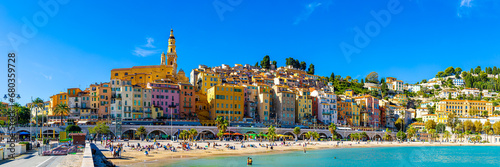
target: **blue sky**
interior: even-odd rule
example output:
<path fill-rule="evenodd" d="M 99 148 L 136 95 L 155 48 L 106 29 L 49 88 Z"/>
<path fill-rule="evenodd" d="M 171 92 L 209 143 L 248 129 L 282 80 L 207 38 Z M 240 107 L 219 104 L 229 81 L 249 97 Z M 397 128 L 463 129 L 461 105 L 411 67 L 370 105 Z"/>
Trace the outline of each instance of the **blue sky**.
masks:
<path fill-rule="evenodd" d="M 438 72 L 449 66 L 460 67 L 465 70 L 478 66 L 494 66 L 500 62 L 500 2 L 493 0 L 400 0 L 396 2 L 389 0 L 337 0 L 265 1 L 261 0 L 149 1 L 142 3 L 127 0 L 118 2 L 59 0 L 56 12 L 48 12 L 35 1 L 22 0 L 0 2 L 0 53 L 5 55 L 0 64 L 6 64 L 7 52 L 17 52 L 18 81 L 17 88 L 22 96 L 21 103 L 29 102 L 31 96 L 47 99 L 52 95 L 71 87 L 85 88 L 91 83 L 109 81 L 111 69 L 143 65 L 155 65 L 160 63 L 160 53 L 166 49 L 169 31 L 172 26 L 177 40 L 178 65 L 188 73 L 199 64 L 211 66 L 240 63 L 254 64 L 267 54 L 280 65 L 284 65 L 285 58 L 291 57 L 314 64 L 318 75 L 329 75 L 333 72 L 338 75 L 361 79 L 372 71 L 378 72 L 381 77 L 393 76 L 410 83 L 431 78 Z M 398 12 L 390 13 L 390 20 L 383 27 L 370 12 L 382 13 L 398 2 Z M 356 46 L 357 28 L 365 32 L 366 25 L 371 26 L 369 41 Z M 341 48 L 342 43 L 356 47 L 356 52 L 347 57 Z M 33 24 L 37 31 L 23 31 L 27 24 Z M 12 34 L 18 35 L 18 44 L 12 43 Z M 7 81 L 6 75 L 3 71 L 0 80 Z M 0 90 L 6 92 L 6 81 Z M 372 28 L 378 25 L 379 29 Z"/>

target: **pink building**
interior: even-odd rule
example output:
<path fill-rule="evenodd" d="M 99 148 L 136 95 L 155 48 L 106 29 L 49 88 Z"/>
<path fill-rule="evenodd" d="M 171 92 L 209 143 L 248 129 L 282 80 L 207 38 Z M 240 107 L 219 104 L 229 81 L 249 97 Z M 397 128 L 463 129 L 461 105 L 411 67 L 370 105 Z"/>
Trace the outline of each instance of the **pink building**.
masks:
<path fill-rule="evenodd" d="M 165 83 L 148 83 L 148 88 L 152 89 L 151 90 L 151 96 L 152 94 L 151 102 L 154 106 L 159 107 L 163 109 L 164 113 L 163 113 L 165 118 L 170 118 L 173 116 L 174 119 L 179 119 L 180 117 L 180 107 L 179 103 L 180 95 L 179 85 L 175 84 Z M 175 108 L 173 110 L 168 107 L 171 105 L 175 105 Z"/>
<path fill-rule="evenodd" d="M 375 128 L 379 128 L 381 125 L 381 115 L 379 107 L 379 99 L 376 98 L 370 95 L 363 95 L 365 96 L 354 97 L 357 103 L 364 101 L 366 102 L 366 112 L 368 112 L 370 118 L 368 122 L 369 122 L 369 126 Z"/>

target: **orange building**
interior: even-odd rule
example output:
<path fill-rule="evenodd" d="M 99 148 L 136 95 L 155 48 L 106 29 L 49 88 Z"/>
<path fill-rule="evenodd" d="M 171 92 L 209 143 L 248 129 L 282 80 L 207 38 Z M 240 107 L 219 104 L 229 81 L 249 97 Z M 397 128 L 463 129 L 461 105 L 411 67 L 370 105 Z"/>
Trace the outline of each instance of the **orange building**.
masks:
<path fill-rule="evenodd" d="M 109 82 L 105 83 L 101 83 L 99 86 L 99 91 L 98 102 L 99 100 L 98 109 L 98 114 L 100 118 L 105 118 L 105 119 L 110 117 L 110 106 L 111 94 L 111 90 Z"/>
<path fill-rule="evenodd" d="M 195 95 L 194 86 L 190 84 L 181 84 L 183 83 L 179 84 L 180 92 L 180 118 L 182 119 L 186 119 L 191 120 L 196 119 L 195 104 L 195 98 L 194 100 Z"/>

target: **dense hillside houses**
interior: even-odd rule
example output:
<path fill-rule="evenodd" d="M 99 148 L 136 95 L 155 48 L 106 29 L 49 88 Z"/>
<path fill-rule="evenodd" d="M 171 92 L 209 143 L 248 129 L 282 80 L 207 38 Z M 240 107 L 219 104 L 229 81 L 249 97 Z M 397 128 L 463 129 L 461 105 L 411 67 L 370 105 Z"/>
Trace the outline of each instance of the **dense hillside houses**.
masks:
<path fill-rule="evenodd" d="M 328 77 L 314 75 L 314 64 L 307 71 L 305 62 L 300 63 L 292 58 L 287 58 L 287 65 L 279 68 L 274 60 L 271 64 L 269 55 L 259 65 L 239 64 L 232 66 L 225 64 L 213 67 L 201 65 L 191 71 L 188 78 L 185 72 L 177 66 L 176 40 L 171 29 L 166 53 L 161 53 L 159 65 L 139 66 L 111 69 L 109 81 L 91 84 L 86 88 L 68 88 L 66 92 L 60 92 L 51 96 L 42 108 L 34 108 L 31 114 L 48 116 L 48 125 L 71 124 L 95 124 L 102 121 L 111 122 L 122 121 L 167 122 L 172 119 L 181 124 L 214 125 L 217 118 L 221 117 L 236 126 L 265 126 L 272 125 L 280 127 L 326 127 L 330 124 L 350 127 L 354 129 L 371 130 L 388 128 L 397 130 L 400 124 L 408 125 L 415 122 L 419 125 L 429 120 L 445 124 L 449 121 L 449 117 L 464 119 L 474 118 L 481 119 L 496 118 L 500 111 L 497 99 L 499 84 L 496 69 L 486 76 L 480 69 L 463 72 L 459 68 L 440 73 L 434 78 L 412 84 L 406 83 L 394 77 L 378 78 L 378 74 L 372 71 L 366 79 L 359 80 L 332 74 Z M 61 108 L 67 108 L 66 112 L 61 112 Z M 483 85 L 490 82 L 493 86 Z"/>

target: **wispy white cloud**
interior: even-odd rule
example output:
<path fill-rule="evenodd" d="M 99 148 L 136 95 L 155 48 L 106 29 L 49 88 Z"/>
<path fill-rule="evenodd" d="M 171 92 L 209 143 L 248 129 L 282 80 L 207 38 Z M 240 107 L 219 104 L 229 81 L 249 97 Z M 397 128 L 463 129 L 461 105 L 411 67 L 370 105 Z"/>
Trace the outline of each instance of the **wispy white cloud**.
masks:
<path fill-rule="evenodd" d="M 156 50 L 149 50 L 138 47 L 137 46 L 133 52 L 134 55 L 144 57 L 154 54 L 158 53 L 160 51 Z"/>
<path fill-rule="evenodd" d="M 475 0 L 460 0 L 460 4 L 457 11 L 457 16 L 461 18 L 464 16 L 470 15 L 469 14 L 471 9 L 469 8 L 472 8 L 473 4 L 472 2 Z"/>
<path fill-rule="evenodd" d="M 157 48 L 152 44 L 154 43 L 154 39 L 150 37 L 146 38 L 147 40 L 147 44 L 143 46 L 145 47 L 152 48 Z"/>
<path fill-rule="evenodd" d="M 150 37 L 148 37 L 147 39 L 146 37 L 147 43 L 141 47 L 135 47 L 132 54 L 136 55 L 137 56 L 144 57 L 158 53 L 159 53 L 159 50 L 149 49 L 146 48 L 157 48 L 152 44 L 154 43 L 154 39 Z"/>
<path fill-rule="evenodd" d="M 40 74 L 45 78 L 49 80 L 52 80 L 52 75 L 46 75 L 43 73 Z"/>
<path fill-rule="evenodd" d="M 460 7 L 472 7 L 472 3 L 470 3 L 474 0 L 461 0 Z"/>
<path fill-rule="evenodd" d="M 304 9 L 300 15 L 296 18 L 293 24 L 296 25 L 303 21 L 307 20 L 312 13 L 319 7 L 323 4 L 319 2 L 311 2 L 313 3 L 306 4 Z"/>

